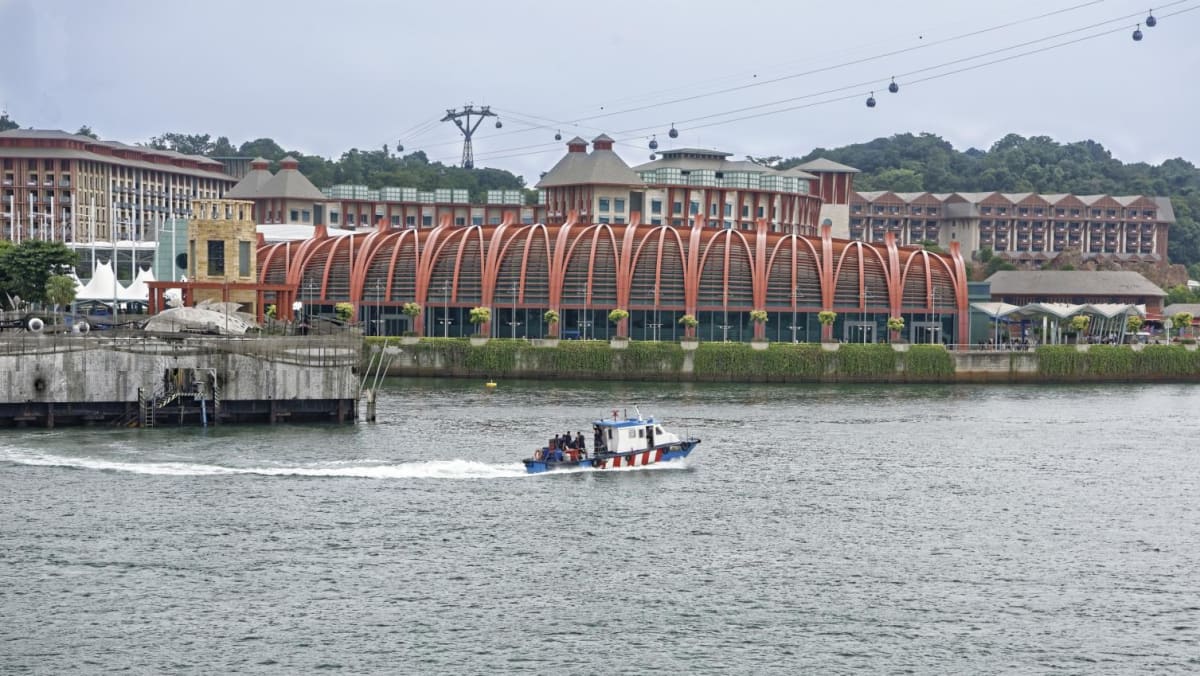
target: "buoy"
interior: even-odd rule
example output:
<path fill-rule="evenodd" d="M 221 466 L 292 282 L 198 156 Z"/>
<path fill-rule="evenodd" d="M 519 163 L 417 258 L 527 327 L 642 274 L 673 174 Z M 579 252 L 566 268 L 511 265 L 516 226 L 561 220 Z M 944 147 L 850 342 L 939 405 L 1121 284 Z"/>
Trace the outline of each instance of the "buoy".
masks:
<path fill-rule="evenodd" d="M 41 333 L 44 328 L 44 322 L 39 318 L 35 317 L 30 319 L 27 325 L 27 329 L 31 332 L 36 333 Z"/>
<path fill-rule="evenodd" d="M 497 387 L 497 383 L 493 381 L 488 381 L 485 383 L 485 387 L 489 389 L 493 389 Z"/>

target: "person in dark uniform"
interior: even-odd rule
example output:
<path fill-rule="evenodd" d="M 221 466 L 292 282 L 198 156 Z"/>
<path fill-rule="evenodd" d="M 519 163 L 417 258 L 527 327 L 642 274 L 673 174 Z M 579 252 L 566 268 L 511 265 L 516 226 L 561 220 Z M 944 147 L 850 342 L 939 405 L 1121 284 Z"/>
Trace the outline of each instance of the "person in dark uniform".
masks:
<path fill-rule="evenodd" d="M 575 440 L 575 445 L 576 449 L 586 456 L 587 449 L 585 439 L 581 431 L 578 431 Z"/>
<path fill-rule="evenodd" d="M 603 451 L 605 447 L 603 432 L 599 425 L 594 425 L 594 442 L 593 449 L 594 453 L 599 453 Z"/>

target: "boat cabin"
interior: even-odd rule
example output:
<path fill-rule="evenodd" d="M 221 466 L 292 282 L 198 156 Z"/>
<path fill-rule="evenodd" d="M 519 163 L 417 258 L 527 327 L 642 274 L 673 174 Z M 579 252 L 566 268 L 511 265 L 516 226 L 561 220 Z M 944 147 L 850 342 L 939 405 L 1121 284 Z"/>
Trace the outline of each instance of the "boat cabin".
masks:
<path fill-rule="evenodd" d="M 678 435 L 665 431 L 660 423 L 655 422 L 653 418 L 627 418 L 619 421 L 614 415 L 613 419 L 596 421 L 593 425 L 594 445 L 597 452 L 620 453 L 651 449 L 680 442 Z"/>

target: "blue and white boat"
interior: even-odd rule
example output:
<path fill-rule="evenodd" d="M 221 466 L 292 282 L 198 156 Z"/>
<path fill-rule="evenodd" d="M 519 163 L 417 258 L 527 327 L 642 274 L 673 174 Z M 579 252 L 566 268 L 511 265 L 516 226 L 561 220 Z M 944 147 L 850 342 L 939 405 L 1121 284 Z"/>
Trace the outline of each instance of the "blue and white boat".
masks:
<path fill-rule="evenodd" d="M 618 410 L 613 409 L 611 418 L 597 420 L 592 423 L 591 453 L 581 431 L 573 440 L 568 435 L 550 440 L 548 444 L 535 451 L 533 457 L 522 460 L 528 473 L 537 473 L 561 469 L 589 468 L 603 470 L 644 466 L 686 458 L 700 442 L 700 438 L 690 437 L 683 438 L 668 431 L 652 417 L 643 418 L 639 411 L 635 417 L 618 417 Z"/>

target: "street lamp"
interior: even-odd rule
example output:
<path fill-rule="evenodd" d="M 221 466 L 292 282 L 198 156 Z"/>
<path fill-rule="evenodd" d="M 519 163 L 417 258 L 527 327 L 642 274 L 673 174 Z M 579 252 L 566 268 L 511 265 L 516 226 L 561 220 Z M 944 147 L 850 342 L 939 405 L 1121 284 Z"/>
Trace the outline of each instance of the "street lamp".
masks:
<path fill-rule="evenodd" d="M 653 308 L 653 322 L 649 324 L 649 325 L 652 330 L 653 339 L 656 343 L 658 340 L 658 331 L 660 327 L 657 298 L 658 287 L 656 283 L 652 289 L 652 293 L 651 300 Z"/>
<path fill-rule="evenodd" d="M 448 314 L 449 290 L 449 281 L 445 280 L 443 283 L 443 299 L 444 303 L 443 312 L 443 317 L 441 321 L 444 327 L 444 338 L 448 338 L 448 334 L 449 318 Z"/>
<path fill-rule="evenodd" d="M 515 340 L 516 336 L 516 328 L 518 324 L 517 319 L 518 283 L 514 282 L 511 286 L 513 308 L 512 306 L 512 316 L 510 322 L 512 333 L 512 339 Z"/>
<path fill-rule="evenodd" d="M 793 286 L 792 303 L 793 314 L 791 328 L 793 344 L 797 344 L 797 306 L 798 282 L 795 282 Z"/>

